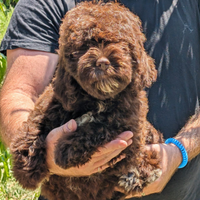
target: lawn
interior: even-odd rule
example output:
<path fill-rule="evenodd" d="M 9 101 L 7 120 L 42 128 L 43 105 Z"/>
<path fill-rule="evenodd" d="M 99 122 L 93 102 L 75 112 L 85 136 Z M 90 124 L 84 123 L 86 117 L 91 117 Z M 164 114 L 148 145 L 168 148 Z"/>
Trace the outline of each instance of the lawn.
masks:
<path fill-rule="evenodd" d="M 29 191 L 22 188 L 17 182 L 14 178 L 12 174 L 12 170 L 11 156 L 8 149 L 6 149 L 2 143 L 1 141 L 0 143 L 0 199 L 3 200 L 37 200 L 39 196 L 40 192 L 40 190 L 39 189 L 35 191 Z"/>

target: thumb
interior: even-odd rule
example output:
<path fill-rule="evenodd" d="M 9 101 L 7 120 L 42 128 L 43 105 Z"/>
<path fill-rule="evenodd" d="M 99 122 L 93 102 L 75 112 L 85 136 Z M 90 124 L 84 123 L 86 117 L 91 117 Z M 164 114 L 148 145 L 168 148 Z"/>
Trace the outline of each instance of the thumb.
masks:
<path fill-rule="evenodd" d="M 62 132 L 65 133 L 74 132 L 77 128 L 77 124 L 75 120 L 73 119 L 71 119 L 71 120 L 67 122 L 67 123 L 62 126 Z"/>
<path fill-rule="evenodd" d="M 69 134 L 74 132 L 77 128 L 77 124 L 75 120 L 72 119 L 63 125 L 59 127 L 54 129 L 48 134 L 47 139 L 47 140 L 51 140 L 55 142 L 64 134 Z"/>

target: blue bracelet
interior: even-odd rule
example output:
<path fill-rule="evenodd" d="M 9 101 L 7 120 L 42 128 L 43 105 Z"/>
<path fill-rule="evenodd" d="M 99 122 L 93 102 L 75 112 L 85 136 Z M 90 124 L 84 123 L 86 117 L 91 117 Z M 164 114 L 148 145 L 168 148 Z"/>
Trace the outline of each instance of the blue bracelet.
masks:
<path fill-rule="evenodd" d="M 187 152 L 182 144 L 177 140 L 173 138 L 170 138 L 166 140 L 165 143 L 166 144 L 172 143 L 176 145 L 180 150 L 182 154 L 183 159 L 182 162 L 178 168 L 182 168 L 186 166 L 188 162 L 188 156 Z"/>

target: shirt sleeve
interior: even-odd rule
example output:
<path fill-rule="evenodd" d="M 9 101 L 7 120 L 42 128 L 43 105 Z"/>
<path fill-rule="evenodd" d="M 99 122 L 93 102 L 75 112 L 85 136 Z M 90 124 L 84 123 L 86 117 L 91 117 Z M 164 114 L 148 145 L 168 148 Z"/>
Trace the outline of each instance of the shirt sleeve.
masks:
<path fill-rule="evenodd" d="M 38 50 L 55 53 L 58 48 L 59 29 L 61 21 L 64 16 L 66 12 L 75 6 L 75 0 L 19 0 L 19 1 L 15 8 L 9 25 L 1 44 L 0 51 L 4 51 L 8 49 L 22 48 L 34 50 Z"/>

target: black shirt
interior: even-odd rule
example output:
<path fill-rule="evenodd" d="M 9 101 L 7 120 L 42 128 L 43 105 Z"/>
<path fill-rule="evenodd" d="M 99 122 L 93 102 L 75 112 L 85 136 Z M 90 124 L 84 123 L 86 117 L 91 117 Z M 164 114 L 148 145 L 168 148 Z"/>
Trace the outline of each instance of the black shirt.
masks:
<path fill-rule="evenodd" d="M 191 116 L 195 113 L 195 109 L 199 106 L 200 86 L 200 13 L 199 8 L 200 0 L 121 0 L 122 3 L 139 16 L 143 24 L 143 29 L 147 39 L 145 47 L 148 52 L 155 60 L 158 72 L 158 79 L 148 91 L 149 107 L 148 119 L 155 127 L 163 133 L 165 138 L 173 137 L 177 134 Z M 58 48 L 59 28 L 61 20 L 67 11 L 75 6 L 75 0 L 20 0 L 15 8 L 12 19 L 1 46 L 0 50 L 13 49 L 19 47 L 30 49 L 46 51 L 55 53 Z M 200 200 L 200 156 L 196 156 L 184 169 L 179 169 L 170 181 L 161 194 L 155 194 L 143 197 L 142 200 Z"/>

